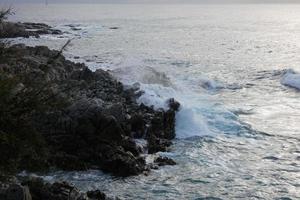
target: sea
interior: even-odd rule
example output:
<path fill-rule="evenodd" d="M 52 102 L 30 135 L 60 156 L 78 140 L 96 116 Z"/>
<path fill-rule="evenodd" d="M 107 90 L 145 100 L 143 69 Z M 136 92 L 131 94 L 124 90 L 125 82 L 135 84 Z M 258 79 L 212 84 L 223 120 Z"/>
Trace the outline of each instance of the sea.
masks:
<path fill-rule="evenodd" d="M 93 70 L 102 69 L 106 70 L 128 87 L 139 87 L 144 93 L 137 101 L 147 105 L 166 109 L 166 100 L 173 97 L 183 105 L 176 116 L 176 138 L 169 152 L 159 152 L 160 155 L 170 157 L 177 162 L 177 166 L 166 166 L 156 170 L 152 170 L 148 176 L 142 175 L 125 178 L 119 178 L 94 170 L 83 172 L 53 172 L 39 176 L 51 182 L 65 179 L 83 190 L 100 189 L 108 194 L 127 199 L 171 200 L 175 199 L 208 200 L 262 199 L 267 200 L 300 200 L 300 89 L 300 4 L 246 4 L 240 5 L 170 4 L 15 4 L 14 9 L 15 15 L 9 18 L 13 21 L 46 23 L 65 32 L 63 35 L 45 35 L 38 38 L 18 38 L 11 41 L 15 43 L 24 43 L 28 45 L 46 45 L 53 49 L 59 49 L 71 38 L 71 42 L 63 54 L 72 61 L 85 63 Z"/>

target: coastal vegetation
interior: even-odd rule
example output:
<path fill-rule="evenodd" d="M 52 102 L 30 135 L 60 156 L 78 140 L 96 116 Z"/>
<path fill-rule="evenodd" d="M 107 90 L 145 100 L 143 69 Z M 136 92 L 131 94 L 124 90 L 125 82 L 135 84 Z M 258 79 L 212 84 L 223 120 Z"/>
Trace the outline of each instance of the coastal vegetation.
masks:
<path fill-rule="evenodd" d="M 0 11 L 0 23 L 4 21 L 5 19 L 6 21 L 9 16 L 14 14 L 12 7 L 8 7 L 10 8 L 2 8 Z"/>

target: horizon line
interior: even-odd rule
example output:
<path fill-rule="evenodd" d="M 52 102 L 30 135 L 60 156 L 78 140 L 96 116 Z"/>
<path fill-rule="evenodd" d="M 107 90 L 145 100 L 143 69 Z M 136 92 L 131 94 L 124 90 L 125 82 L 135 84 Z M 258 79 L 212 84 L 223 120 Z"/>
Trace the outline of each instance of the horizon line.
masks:
<path fill-rule="evenodd" d="M 261 5 L 266 4 L 274 4 L 278 5 L 287 4 L 300 4 L 300 2 L 255 2 L 244 2 L 246 3 L 240 2 L 227 2 L 229 3 L 221 2 L 176 2 L 170 3 L 164 2 L 158 3 L 160 2 L 152 2 L 138 3 L 134 2 L 130 3 L 131 2 L 126 3 L 118 2 L 119 3 L 105 2 L 78 2 L 74 3 L 68 2 L 49 2 L 48 0 L 48 5 L 55 4 L 103 4 L 112 5 L 116 4 L 123 5 L 164 5 L 170 5 L 175 4 L 173 5 L 180 4 L 178 5 L 190 4 L 195 5 L 193 4 L 214 5 L 253 5 L 257 4 Z M 12 3 L 9 3 L 10 5 L 21 4 L 40 4 L 45 5 L 45 3 L 37 2 L 16 2 Z M 8 3 L 0 2 L 0 6 L 2 4 L 8 4 Z"/>

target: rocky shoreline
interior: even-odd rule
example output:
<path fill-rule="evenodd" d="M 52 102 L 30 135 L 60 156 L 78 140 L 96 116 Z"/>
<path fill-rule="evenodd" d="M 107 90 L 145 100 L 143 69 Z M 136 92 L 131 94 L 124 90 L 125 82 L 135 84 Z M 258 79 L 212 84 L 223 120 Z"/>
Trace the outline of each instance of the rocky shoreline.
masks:
<path fill-rule="evenodd" d="M 148 173 L 152 169 L 156 169 L 160 166 L 177 164 L 172 160 L 168 158 L 157 158 L 153 164 L 146 163 L 144 154 L 152 154 L 162 151 L 167 151 L 175 137 L 175 115 L 181 105 L 173 99 L 168 100 L 169 110 L 156 110 L 152 107 L 137 104 L 136 100 L 143 93 L 137 88 L 126 88 L 106 71 L 100 70 L 93 72 L 83 64 L 67 61 L 60 51 L 51 50 L 44 46 L 30 47 L 21 44 L 8 47 L 0 47 L 0 100 L 2 105 L 0 109 L 1 119 L 0 132 L 0 141 L 1 159 L 6 161 L 0 165 L 1 177 L 7 177 L 22 171 L 39 172 L 46 172 L 50 170 L 79 170 L 98 169 L 116 176 L 128 176 Z M 3 199 L 19 199 L 8 197 L 12 191 L 8 188 L 15 187 L 28 199 L 106 199 L 105 195 L 99 191 L 82 194 L 74 187 L 66 183 L 54 183 L 53 185 L 37 180 L 25 181 L 9 181 L 2 184 L 1 188 Z M 0 26 L 0 38 L 27 37 L 32 36 L 36 37 L 40 34 L 61 34 L 61 32 L 43 24 L 3 22 Z M 146 145 L 142 147 L 135 142 L 142 139 Z M 58 190 L 65 194 L 58 197 Z"/>
<path fill-rule="evenodd" d="M 99 190 L 90 191 L 86 192 L 82 192 L 77 188 L 73 185 L 66 182 L 58 182 L 51 184 L 43 181 L 41 178 L 28 177 L 20 181 L 15 179 L 16 178 L 11 178 L 8 183 L 2 182 L 0 184 L 0 199 L 3 200 L 121 200 L 117 197 L 109 197 L 105 194 Z"/>
<path fill-rule="evenodd" d="M 0 38 L 10 38 L 23 37 L 27 38 L 32 37 L 40 37 L 40 35 L 49 34 L 60 35 L 64 33 L 60 30 L 54 29 L 48 25 L 41 23 L 22 23 L 18 22 L 18 23 L 9 22 L 5 21 L 5 22 L 0 23 Z"/>

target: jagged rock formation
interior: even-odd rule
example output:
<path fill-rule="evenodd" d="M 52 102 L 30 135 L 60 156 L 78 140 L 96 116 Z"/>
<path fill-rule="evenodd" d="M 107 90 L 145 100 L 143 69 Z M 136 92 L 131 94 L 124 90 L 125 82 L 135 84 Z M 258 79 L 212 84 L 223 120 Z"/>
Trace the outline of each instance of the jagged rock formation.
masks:
<path fill-rule="evenodd" d="M 92 72 L 84 64 L 76 64 L 65 59 L 59 52 L 50 50 L 46 47 L 27 47 L 23 45 L 16 45 L 4 50 L 0 57 L 0 74 L 12 77 L 26 77 L 28 83 L 20 81 L 16 85 L 22 85 L 22 91 L 31 90 L 41 91 L 45 89 L 54 97 L 52 101 L 66 101 L 66 105 L 59 109 L 50 109 L 45 112 L 33 112 L 32 119 L 34 128 L 42 137 L 45 143 L 47 153 L 38 162 L 50 167 L 66 170 L 83 170 L 93 168 L 98 168 L 122 176 L 135 175 L 147 170 L 144 158 L 140 156 L 141 151 L 136 145 L 134 139 L 142 138 L 148 141 L 148 153 L 154 153 L 161 151 L 166 151 L 175 135 L 174 127 L 175 123 L 175 113 L 180 105 L 174 100 L 170 100 L 170 109 L 166 111 L 153 109 L 136 103 L 136 90 L 124 90 L 123 85 L 112 77 L 109 73 L 102 70 Z M 19 163 L 19 170 L 31 170 Z M 40 92 L 39 95 L 48 95 Z"/>

